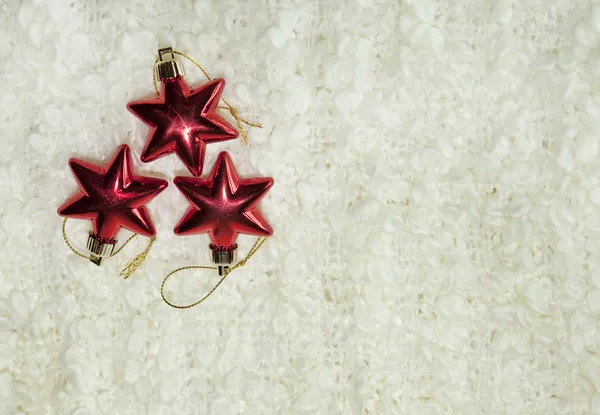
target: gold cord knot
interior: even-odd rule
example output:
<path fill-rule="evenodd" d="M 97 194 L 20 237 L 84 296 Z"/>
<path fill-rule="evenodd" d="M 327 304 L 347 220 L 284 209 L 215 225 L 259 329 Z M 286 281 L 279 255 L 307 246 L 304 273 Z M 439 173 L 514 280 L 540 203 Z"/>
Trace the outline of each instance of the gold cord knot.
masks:
<path fill-rule="evenodd" d="M 129 278 L 142 264 L 146 258 L 152 246 L 156 239 L 156 237 L 152 237 L 146 249 L 129 262 L 126 265 L 120 272 L 119 275 L 125 280 Z"/>

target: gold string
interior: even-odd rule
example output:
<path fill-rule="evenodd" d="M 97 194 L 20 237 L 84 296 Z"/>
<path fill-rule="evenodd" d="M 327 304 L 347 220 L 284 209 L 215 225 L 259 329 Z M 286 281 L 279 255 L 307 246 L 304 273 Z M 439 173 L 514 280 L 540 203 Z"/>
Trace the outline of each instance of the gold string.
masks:
<path fill-rule="evenodd" d="M 155 93 L 158 97 L 160 94 L 160 93 L 158 89 L 157 83 L 156 66 L 157 65 L 159 61 L 159 57 L 157 57 L 154 63 L 153 68 L 153 85 Z"/>
<path fill-rule="evenodd" d="M 119 275 L 125 280 L 129 278 L 142 264 L 146 258 L 152 246 L 156 239 L 156 237 L 151 237 L 150 241 L 146 248 L 139 254 L 133 259 L 126 264 L 124 268 L 120 271 Z"/>
<path fill-rule="evenodd" d="M 151 237 L 148 245 L 143 251 L 132 260 L 128 262 L 119 274 L 124 279 L 128 279 L 143 262 L 156 239 L 156 237 Z M 86 255 L 73 247 L 68 238 L 66 232 L 66 225 L 68 218 L 64 218 L 62 226 L 62 237 L 69 249 L 78 256 L 90 260 L 92 255 Z M 116 250 L 108 257 L 113 257 L 122 251 L 127 244 L 137 236 L 137 234 L 133 234 Z"/>
<path fill-rule="evenodd" d="M 251 122 L 239 116 L 237 109 L 230 104 L 225 98 L 221 97 L 221 101 L 225 104 L 217 107 L 219 108 L 228 110 L 235 120 L 237 124 L 244 145 L 249 145 L 248 136 L 247 131 L 243 128 L 243 124 L 253 127 L 262 128 L 262 124 Z M 213 80 L 206 70 L 195 60 L 185 53 L 173 50 L 172 53 L 182 56 L 187 59 L 200 69 L 208 80 L 209 81 Z M 156 71 L 153 71 L 153 84 L 156 95 L 160 95 L 157 84 L 157 80 Z M 154 67 L 159 61 L 159 57 L 155 60 Z"/>
<path fill-rule="evenodd" d="M 177 305 L 167 300 L 164 294 L 164 288 L 166 283 L 170 278 L 173 275 L 181 271 L 191 269 L 204 269 L 217 270 L 217 267 L 213 266 L 203 266 L 197 265 L 178 268 L 170 272 L 164 279 L 161 285 L 161 296 L 164 302 L 173 308 L 182 309 L 188 309 L 200 304 L 213 294 L 229 274 L 238 268 L 244 266 L 249 259 L 256 253 L 266 240 L 266 237 L 259 237 L 243 260 L 241 260 L 231 267 L 227 269 L 221 279 L 217 283 L 206 295 L 196 302 L 186 305 Z"/>
<path fill-rule="evenodd" d="M 62 229 L 62 233 L 63 239 L 71 251 L 82 258 L 90 260 L 90 256 L 84 254 L 75 249 L 71 244 L 66 234 L 66 229 L 65 229 L 68 217 L 63 220 Z"/>

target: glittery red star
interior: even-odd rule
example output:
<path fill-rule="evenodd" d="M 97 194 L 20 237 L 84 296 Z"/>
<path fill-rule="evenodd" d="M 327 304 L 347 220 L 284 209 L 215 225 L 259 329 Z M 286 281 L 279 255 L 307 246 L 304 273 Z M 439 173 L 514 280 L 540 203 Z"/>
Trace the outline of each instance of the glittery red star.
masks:
<path fill-rule="evenodd" d="M 164 180 L 150 177 L 134 176 L 130 148 L 126 145 L 122 145 L 118 149 L 112 160 L 103 167 L 97 166 L 75 158 L 70 159 L 69 164 L 81 190 L 65 202 L 58 210 L 59 215 L 72 218 L 92 220 L 94 232 L 99 239 L 110 240 L 114 238 L 118 230 L 122 227 L 145 236 L 153 236 L 156 232 L 145 205 L 168 186 L 168 182 Z"/>
<path fill-rule="evenodd" d="M 190 177 L 175 177 L 174 183 L 189 201 L 191 206 L 175 228 L 175 234 L 180 235 L 188 235 L 202 233 L 209 233 L 212 243 L 224 250 L 234 245 L 238 233 L 261 236 L 267 236 L 272 234 L 273 230 L 258 210 L 256 206 L 262 198 L 273 185 L 273 180 L 269 178 L 258 178 L 240 179 L 227 152 L 223 152 L 219 154 L 215 165 L 208 179 L 201 179 Z"/>
<path fill-rule="evenodd" d="M 141 158 L 143 162 L 150 162 L 165 155 L 175 152 L 193 175 L 198 176 L 202 173 L 206 144 L 236 138 L 238 134 L 237 130 L 215 112 L 221 96 L 225 83 L 224 79 L 214 79 L 193 92 L 180 75 L 163 83 L 160 99 L 131 102 L 127 106 L 131 112 L 152 128 Z"/>

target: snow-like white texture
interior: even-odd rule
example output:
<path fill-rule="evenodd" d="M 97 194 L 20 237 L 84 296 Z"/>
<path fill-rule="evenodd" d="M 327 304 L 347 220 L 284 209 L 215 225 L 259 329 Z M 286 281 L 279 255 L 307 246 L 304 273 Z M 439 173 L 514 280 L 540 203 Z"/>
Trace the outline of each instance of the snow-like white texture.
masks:
<path fill-rule="evenodd" d="M 597 155 L 600 124 L 600 6 L 572 0 L 516 1 L 349 0 L 211 1 L 62 1 L 22 0 L 0 4 L 0 201 L 0 414 L 219 414 L 408 414 L 412 415 L 471 414 L 600 414 L 600 160 Z M 152 96 L 151 67 L 158 47 L 170 46 L 190 53 L 213 75 L 227 78 L 224 96 L 247 117 L 261 121 L 266 128 L 250 130 L 250 148 L 237 141 L 208 146 L 207 170 L 222 149 L 229 150 L 242 176 L 271 175 L 276 183 L 261 206 L 276 233 L 246 266 L 232 274 L 210 300 L 199 307 L 179 312 L 161 301 L 158 287 L 167 272 L 179 266 L 208 263 L 207 237 L 174 237 L 172 229 L 188 205 L 172 185 L 149 205 L 159 237 L 143 267 L 126 282 L 117 277 L 119 268 L 145 245 L 142 237 L 99 268 L 72 254 L 63 243 L 56 208 L 77 188 L 66 163 L 73 156 L 103 163 L 121 142 L 131 145 L 137 161 L 149 130 L 124 109 L 127 101 Z M 208 290 L 217 277 L 198 271 L 175 277 L 168 291 L 175 302 L 193 301 Z M 136 163 L 137 172 L 168 178 L 188 173 L 174 155 L 149 164 Z M 84 243 L 88 223 L 71 221 L 68 230 L 80 247 Z M 193 84 L 203 82 L 203 75 L 186 62 L 187 79 Z M 252 245 L 252 238 L 239 237 L 241 255 Z"/>

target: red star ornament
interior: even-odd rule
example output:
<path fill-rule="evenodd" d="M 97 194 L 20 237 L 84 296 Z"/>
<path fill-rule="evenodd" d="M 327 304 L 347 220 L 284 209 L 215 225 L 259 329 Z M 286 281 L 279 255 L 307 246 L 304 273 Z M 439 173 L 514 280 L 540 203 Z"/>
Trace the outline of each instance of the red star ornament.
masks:
<path fill-rule="evenodd" d="M 202 173 L 206 144 L 232 139 L 238 137 L 238 131 L 214 111 L 218 105 L 225 83 L 224 79 L 215 79 L 192 91 L 179 74 L 176 78 L 163 80 L 161 96 L 157 99 L 130 102 L 126 107 L 137 117 L 151 127 L 151 132 L 141 157 L 142 162 L 149 162 L 175 152 L 193 176 L 198 176 Z"/>
<path fill-rule="evenodd" d="M 71 218 L 92 220 L 94 237 L 103 242 L 114 243 L 114 238 L 121 227 L 144 236 L 154 236 L 156 232 L 145 205 L 167 187 L 168 182 L 161 179 L 134 175 L 130 148 L 126 145 L 121 145 L 112 159 L 103 167 L 97 166 L 84 161 L 73 158 L 69 160 L 69 164 L 81 190 L 66 201 L 58 210 L 58 215 Z"/>
<path fill-rule="evenodd" d="M 273 179 L 266 177 L 240 179 L 228 153 L 221 151 L 210 175 L 207 179 L 202 179 L 190 177 L 175 177 L 174 183 L 189 201 L 191 206 L 174 229 L 176 235 L 191 235 L 201 233 L 208 233 L 212 243 L 211 249 L 222 251 L 235 249 L 235 242 L 239 233 L 260 236 L 269 236 L 274 232 L 257 208 L 258 203 L 273 185 Z"/>

